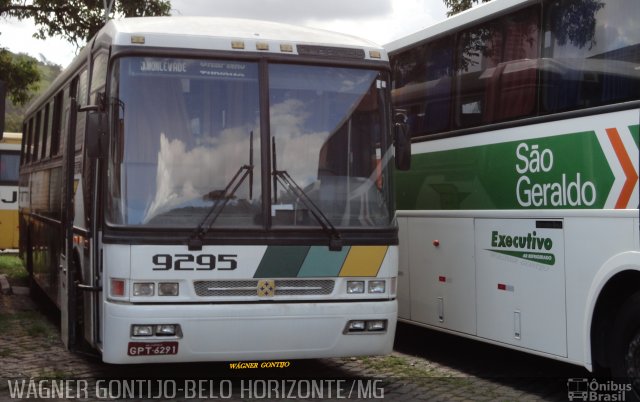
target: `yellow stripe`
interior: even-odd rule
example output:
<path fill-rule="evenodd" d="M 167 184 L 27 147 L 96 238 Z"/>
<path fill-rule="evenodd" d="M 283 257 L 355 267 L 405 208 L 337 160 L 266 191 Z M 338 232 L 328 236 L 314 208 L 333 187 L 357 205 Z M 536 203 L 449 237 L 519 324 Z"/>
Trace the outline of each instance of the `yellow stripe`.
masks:
<path fill-rule="evenodd" d="M 0 249 L 11 248 L 17 248 L 19 239 L 18 232 L 18 210 L 0 210 Z"/>
<path fill-rule="evenodd" d="M 352 246 L 340 272 L 339 276 L 344 277 L 376 277 L 388 249 L 388 246 Z"/>

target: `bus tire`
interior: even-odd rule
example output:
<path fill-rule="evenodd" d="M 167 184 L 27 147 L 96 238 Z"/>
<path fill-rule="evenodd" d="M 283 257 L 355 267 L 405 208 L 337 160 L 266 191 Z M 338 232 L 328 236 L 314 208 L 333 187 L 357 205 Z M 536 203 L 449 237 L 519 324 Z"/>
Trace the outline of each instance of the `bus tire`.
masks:
<path fill-rule="evenodd" d="M 614 322 L 611 339 L 611 371 L 612 379 L 621 384 L 631 384 L 632 389 L 626 392 L 627 396 L 626 400 L 640 401 L 640 291 L 630 297 L 622 306 Z"/>

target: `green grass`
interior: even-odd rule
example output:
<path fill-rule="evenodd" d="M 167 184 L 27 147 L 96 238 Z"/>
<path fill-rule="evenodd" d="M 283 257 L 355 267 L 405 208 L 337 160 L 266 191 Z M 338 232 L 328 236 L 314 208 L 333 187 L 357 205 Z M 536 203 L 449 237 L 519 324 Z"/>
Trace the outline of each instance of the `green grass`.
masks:
<path fill-rule="evenodd" d="M 18 256 L 14 255 L 0 255 L 0 274 L 4 274 L 13 286 L 28 286 L 28 273 L 24 267 L 22 260 Z"/>
<path fill-rule="evenodd" d="M 9 348 L 5 348 L 7 347 L 0 349 L 0 357 L 6 358 L 8 357 L 12 357 L 18 355 L 18 353 Z"/>
<path fill-rule="evenodd" d="M 74 377 L 74 373 L 61 370 L 57 369 L 51 369 L 47 368 L 45 369 L 41 369 L 41 372 L 37 375 L 35 377 L 36 380 L 67 380 Z"/>
<path fill-rule="evenodd" d="M 482 394 L 477 394 L 475 390 L 476 384 L 473 378 L 462 375 L 458 375 L 449 371 L 428 365 L 418 363 L 419 359 L 417 361 L 409 357 L 389 355 L 388 356 L 362 357 L 358 359 L 364 368 L 368 369 L 382 377 L 392 377 L 410 379 L 412 383 L 417 384 L 425 389 L 438 390 L 451 390 L 461 395 L 469 395 L 471 399 L 494 400 L 499 399 L 500 395 L 493 390 L 489 390 L 483 389 Z"/>
<path fill-rule="evenodd" d="M 16 335 L 21 333 L 25 333 L 31 337 L 38 338 L 45 338 L 48 340 L 53 340 L 57 339 L 57 329 L 47 321 L 46 317 L 35 311 L 19 311 L 11 313 L 0 313 L 0 327 L 3 331 L 3 335 Z M 2 352 L 0 351 L 0 356 Z"/>

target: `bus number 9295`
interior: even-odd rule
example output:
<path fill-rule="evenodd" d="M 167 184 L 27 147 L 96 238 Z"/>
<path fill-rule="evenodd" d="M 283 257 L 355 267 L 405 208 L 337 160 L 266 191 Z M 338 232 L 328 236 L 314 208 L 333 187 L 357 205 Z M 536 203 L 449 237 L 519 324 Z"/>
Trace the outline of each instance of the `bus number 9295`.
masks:
<path fill-rule="evenodd" d="M 152 259 L 154 265 L 153 270 L 158 271 L 174 270 L 179 271 L 198 271 L 225 270 L 235 270 L 237 267 L 237 255 L 225 255 L 221 254 L 217 256 L 212 254 L 202 254 L 195 256 L 191 254 L 178 254 L 174 255 L 166 254 L 155 254 Z"/>

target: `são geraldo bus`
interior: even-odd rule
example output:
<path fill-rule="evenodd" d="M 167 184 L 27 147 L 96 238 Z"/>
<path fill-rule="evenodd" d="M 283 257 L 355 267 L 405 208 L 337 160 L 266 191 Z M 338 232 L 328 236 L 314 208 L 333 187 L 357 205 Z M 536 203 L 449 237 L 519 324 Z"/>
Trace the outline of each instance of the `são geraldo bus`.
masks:
<path fill-rule="evenodd" d="M 0 250 L 7 249 L 17 249 L 19 240 L 18 229 L 18 173 L 21 137 L 20 133 L 14 133 L 6 132 L 0 139 Z"/>
<path fill-rule="evenodd" d="M 63 339 L 71 349 L 80 342 L 98 349 L 106 363 L 124 363 L 301 358 L 388 353 L 392 349 L 396 319 L 397 232 L 390 172 L 394 154 L 390 110 L 390 71 L 385 49 L 362 40 L 334 33 L 267 22 L 190 17 L 111 20 L 52 85 L 29 109 L 24 128 L 20 174 L 21 253 L 35 282 L 60 307 Z"/>
<path fill-rule="evenodd" d="M 638 0 L 530 1 L 520 0 L 494 0 L 385 46 L 391 57 L 394 107 L 406 115 L 412 142 L 411 171 L 398 173 L 398 217 L 400 230 L 399 319 L 432 328 L 592 368 L 610 368 L 615 377 L 635 379 L 636 391 L 640 374 L 640 248 L 638 183 L 640 96 L 640 31 L 637 24 L 640 7 Z"/>

